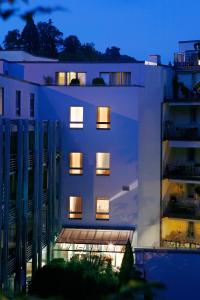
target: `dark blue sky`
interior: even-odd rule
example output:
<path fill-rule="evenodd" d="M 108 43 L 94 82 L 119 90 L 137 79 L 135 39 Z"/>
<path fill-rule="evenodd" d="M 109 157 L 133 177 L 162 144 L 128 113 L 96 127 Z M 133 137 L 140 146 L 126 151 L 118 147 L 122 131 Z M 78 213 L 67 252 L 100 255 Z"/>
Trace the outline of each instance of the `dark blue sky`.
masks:
<path fill-rule="evenodd" d="M 61 5 L 68 8 L 70 11 L 60 12 L 54 12 L 51 16 L 56 26 L 67 36 L 71 34 L 77 35 L 81 42 L 94 42 L 97 49 L 103 50 L 108 46 L 116 45 L 121 48 L 121 53 L 129 54 L 138 59 L 143 59 L 147 58 L 148 54 L 161 54 L 163 63 L 166 63 L 173 58 L 173 52 L 178 50 L 178 40 L 196 39 L 200 38 L 199 14 L 200 10 L 200 0 L 103 0 L 30 0 L 30 3 L 38 4 L 57 5 Z M 2 42 L 4 34 L 9 30 L 14 28 L 23 29 L 24 23 L 15 17 L 5 22 L 0 21 L 0 41 Z M 35 18 L 36 22 L 40 20 L 47 20 L 50 16 L 42 15 Z"/>

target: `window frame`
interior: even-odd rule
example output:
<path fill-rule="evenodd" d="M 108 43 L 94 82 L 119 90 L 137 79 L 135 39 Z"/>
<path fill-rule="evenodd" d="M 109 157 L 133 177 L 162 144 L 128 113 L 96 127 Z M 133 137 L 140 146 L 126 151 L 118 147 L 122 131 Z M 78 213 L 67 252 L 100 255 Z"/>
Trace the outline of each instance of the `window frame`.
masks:
<path fill-rule="evenodd" d="M 56 73 L 56 84 L 59 86 L 63 86 L 67 85 L 67 80 L 66 76 L 67 78 L 66 73 L 65 71 L 59 71 L 57 72 Z M 65 74 L 64 83 L 65 84 L 59 84 L 58 77 L 59 79 L 59 73 L 64 73 Z"/>
<path fill-rule="evenodd" d="M 16 90 L 16 116 L 20 117 L 21 115 L 21 90 Z"/>
<path fill-rule="evenodd" d="M 82 196 L 78 195 L 70 195 L 68 198 L 68 218 L 71 220 L 75 220 L 79 219 L 79 220 L 83 218 L 83 200 Z M 81 209 L 80 211 L 72 211 L 70 208 L 70 198 L 79 198 L 81 201 L 80 205 Z M 78 215 L 76 218 L 75 215 Z M 74 217 L 71 216 L 74 215 Z"/>
<path fill-rule="evenodd" d="M 70 106 L 69 109 L 69 128 L 72 129 L 83 129 L 84 127 L 84 107 L 82 106 Z M 71 121 L 71 109 L 74 108 L 82 108 L 82 121 Z M 79 124 L 83 126 L 77 127 L 79 126 L 75 127 L 71 126 L 74 125 L 79 125 Z"/>
<path fill-rule="evenodd" d="M 105 197 L 98 197 L 100 196 L 96 197 L 96 207 L 95 205 L 96 209 L 95 214 L 96 220 L 107 221 L 109 221 L 110 217 L 110 202 L 109 198 L 104 196 Z M 99 211 L 98 210 L 98 201 L 105 201 L 105 199 L 108 203 L 108 210 L 107 212 Z M 104 218 L 100 217 L 102 216 L 106 216 Z"/>
<path fill-rule="evenodd" d="M 83 152 L 77 152 L 73 151 L 75 152 L 70 152 L 69 155 L 69 175 L 74 176 L 78 176 L 83 175 Z M 72 157 L 70 157 L 74 154 L 80 154 L 80 167 L 73 167 L 71 163 L 72 161 Z M 80 173 L 73 173 L 73 171 L 80 171 Z"/>
<path fill-rule="evenodd" d="M 110 176 L 111 172 L 110 173 L 110 168 L 111 156 L 110 152 L 97 152 L 96 155 L 96 175 L 99 176 Z M 97 160 L 98 154 L 108 154 L 109 156 L 109 167 L 107 168 L 101 168 L 97 167 L 98 158 Z M 106 173 L 103 173 L 104 172 Z"/>
<path fill-rule="evenodd" d="M 110 130 L 111 128 L 111 110 L 110 106 L 97 106 L 96 111 L 96 129 L 101 130 Z M 108 108 L 108 112 L 109 120 L 106 122 L 98 122 L 98 112 L 99 114 L 98 110 L 101 108 Z M 107 127 L 100 127 L 101 125 L 105 126 L 109 126 Z"/>

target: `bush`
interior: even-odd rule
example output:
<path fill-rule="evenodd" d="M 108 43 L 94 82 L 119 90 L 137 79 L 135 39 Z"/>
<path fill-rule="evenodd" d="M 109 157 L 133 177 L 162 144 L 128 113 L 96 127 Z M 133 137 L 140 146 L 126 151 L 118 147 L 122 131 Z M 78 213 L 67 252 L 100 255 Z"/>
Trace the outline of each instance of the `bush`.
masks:
<path fill-rule="evenodd" d="M 105 85 L 105 82 L 103 78 L 99 77 L 95 78 L 94 78 L 92 82 L 93 85 Z"/>
<path fill-rule="evenodd" d="M 79 87 L 80 83 L 80 80 L 77 78 L 75 78 L 71 80 L 70 85 L 70 86 L 74 86 L 78 85 Z"/>

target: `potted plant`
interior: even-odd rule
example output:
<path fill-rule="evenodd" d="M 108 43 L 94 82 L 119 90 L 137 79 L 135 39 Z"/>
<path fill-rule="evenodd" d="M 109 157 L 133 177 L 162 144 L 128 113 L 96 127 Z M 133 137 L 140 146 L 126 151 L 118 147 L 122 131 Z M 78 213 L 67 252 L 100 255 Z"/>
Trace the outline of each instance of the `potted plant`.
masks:
<path fill-rule="evenodd" d="M 105 84 L 105 83 L 104 79 L 100 77 L 97 77 L 93 79 L 92 84 L 95 85 L 99 85 L 104 86 Z"/>
<path fill-rule="evenodd" d="M 71 86 L 80 86 L 80 80 L 77 78 L 75 78 L 71 80 L 70 85 Z"/>
<path fill-rule="evenodd" d="M 53 78 L 51 76 L 47 75 L 48 76 L 43 76 L 44 81 L 46 85 L 52 85 L 53 83 Z"/>

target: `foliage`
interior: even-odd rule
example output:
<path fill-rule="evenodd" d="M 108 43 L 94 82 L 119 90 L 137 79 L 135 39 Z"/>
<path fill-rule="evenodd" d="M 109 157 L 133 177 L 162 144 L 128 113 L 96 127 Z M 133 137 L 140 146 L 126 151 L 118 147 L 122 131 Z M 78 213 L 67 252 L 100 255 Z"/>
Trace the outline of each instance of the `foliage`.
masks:
<path fill-rule="evenodd" d="M 131 280 L 142 280 L 141 273 L 138 271 L 136 269 L 134 265 L 133 253 L 130 241 L 128 239 L 126 246 L 124 255 L 121 266 L 119 276 L 120 284 L 122 285 L 126 284 Z"/>
<path fill-rule="evenodd" d="M 32 281 L 30 292 L 32 294 L 41 297 L 61 297 L 72 300 L 74 299 L 79 300 L 101 299 L 106 296 L 117 291 L 118 282 L 116 274 L 113 272 L 111 264 L 108 261 L 97 256 L 95 256 L 85 258 L 82 260 L 73 259 L 69 262 L 66 263 L 53 260 L 49 265 L 45 266 L 37 272 Z"/>
<path fill-rule="evenodd" d="M 105 82 L 103 78 L 99 77 L 95 78 L 94 78 L 92 82 L 93 85 L 105 85 Z"/>
<path fill-rule="evenodd" d="M 200 93 L 200 82 L 198 82 L 194 85 L 193 89 L 196 93 Z"/>
<path fill-rule="evenodd" d="M 75 86 L 80 85 L 80 80 L 77 78 L 75 78 L 71 80 L 70 84 L 71 86 Z"/>
<path fill-rule="evenodd" d="M 43 76 L 44 81 L 46 85 L 52 85 L 53 83 L 53 78 L 50 76 Z"/>
<path fill-rule="evenodd" d="M 22 32 L 21 37 L 21 42 L 23 49 L 24 50 L 32 54 L 39 54 L 40 45 L 39 44 L 39 36 L 37 28 L 32 18 L 31 18 L 29 19 L 28 19 L 26 24 Z"/>
<path fill-rule="evenodd" d="M 40 5 L 32 9 L 24 10 L 26 11 L 21 11 L 21 5 L 23 2 L 27 4 L 31 1 L 27 0 L 0 0 L 0 18 L 3 18 L 1 19 L 6 20 L 13 16 L 19 16 L 21 19 L 26 20 L 30 19 L 31 18 L 35 15 L 39 13 L 43 13 L 42 14 L 46 13 L 48 14 L 56 10 L 62 10 L 64 9 L 58 6 L 53 8 L 52 7 L 48 7 L 42 6 Z"/>
<path fill-rule="evenodd" d="M 21 48 L 21 35 L 19 31 L 20 30 L 15 29 L 14 30 L 8 31 L 7 35 L 6 35 L 3 43 L 4 45 L 5 50 L 11 50 L 16 49 L 16 50 Z"/>
<path fill-rule="evenodd" d="M 180 82 L 179 84 L 181 92 L 182 92 L 183 96 L 188 97 L 189 96 L 189 92 L 190 92 L 188 88 L 183 84 L 185 83 Z"/>

